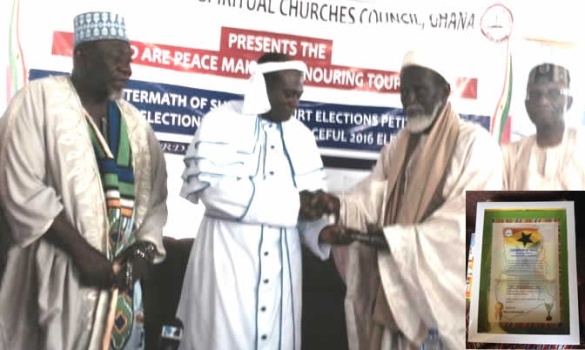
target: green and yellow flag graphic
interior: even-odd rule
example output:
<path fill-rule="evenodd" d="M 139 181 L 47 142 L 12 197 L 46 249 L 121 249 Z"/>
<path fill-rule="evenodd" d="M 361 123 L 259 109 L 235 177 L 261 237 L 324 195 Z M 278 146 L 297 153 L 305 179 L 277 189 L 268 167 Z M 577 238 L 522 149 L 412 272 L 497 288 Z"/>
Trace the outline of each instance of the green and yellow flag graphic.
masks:
<path fill-rule="evenodd" d="M 498 143 L 502 143 L 506 125 L 509 115 L 510 107 L 512 96 L 513 79 L 512 64 L 512 58 L 509 40 L 506 44 L 506 57 L 504 81 L 502 93 L 497 107 L 492 118 L 491 126 L 490 130 L 492 134 L 496 139 Z"/>
<path fill-rule="evenodd" d="M 535 248 L 539 246 L 542 240 L 542 236 L 536 228 L 505 228 L 503 231 L 504 239 L 504 243 L 507 248 Z"/>
<path fill-rule="evenodd" d="M 19 14 L 20 0 L 13 0 L 8 31 L 9 38 L 8 45 L 8 60 L 9 64 L 7 68 L 6 80 L 7 96 L 8 102 L 15 93 L 27 83 L 27 72 L 25 66 L 19 35 Z"/>

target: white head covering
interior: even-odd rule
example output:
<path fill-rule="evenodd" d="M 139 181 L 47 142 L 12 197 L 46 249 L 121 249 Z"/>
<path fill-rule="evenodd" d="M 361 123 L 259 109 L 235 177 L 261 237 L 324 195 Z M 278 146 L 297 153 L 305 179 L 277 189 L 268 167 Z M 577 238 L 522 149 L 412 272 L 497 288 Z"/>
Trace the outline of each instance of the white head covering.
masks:
<path fill-rule="evenodd" d="M 456 77 L 453 75 L 454 58 L 446 57 L 445 52 L 452 52 L 449 50 L 445 50 L 445 48 L 440 48 L 424 47 L 426 48 L 417 49 L 408 51 L 405 55 L 402 64 L 402 68 L 413 65 L 423 67 L 431 70 L 442 76 L 449 84 L 453 84 Z"/>
<path fill-rule="evenodd" d="M 123 16 L 115 13 L 104 11 L 94 11 L 80 14 L 74 18 L 74 47 L 82 43 L 87 42 L 101 40 L 120 40 L 129 42 L 126 33 L 125 20 Z"/>
<path fill-rule="evenodd" d="M 244 100 L 242 109 L 242 113 L 245 114 L 254 115 L 263 114 L 271 110 L 271 106 L 268 97 L 264 74 L 267 73 L 286 70 L 296 70 L 306 74 L 308 70 L 306 65 L 303 61 L 292 60 L 291 61 L 277 62 L 268 62 L 260 64 L 256 62 L 251 62 L 249 66 L 249 71 L 251 75 L 248 87 L 244 95 Z"/>

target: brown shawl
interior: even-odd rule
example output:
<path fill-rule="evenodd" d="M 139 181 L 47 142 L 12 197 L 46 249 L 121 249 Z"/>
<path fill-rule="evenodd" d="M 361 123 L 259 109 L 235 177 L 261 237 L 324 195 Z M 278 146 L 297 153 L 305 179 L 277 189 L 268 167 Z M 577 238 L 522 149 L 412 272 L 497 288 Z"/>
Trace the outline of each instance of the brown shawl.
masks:
<path fill-rule="evenodd" d="M 418 159 L 409 178 L 409 186 L 404 189 L 405 179 L 405 174 L 408 163 L 408 159 L 419 140 L 419 136 L 406 131 L 400 133 L 396 141 L 396 161 L 389 170 L 387 175 L 388 193 L 388 199 L 384 215 L 384 227 L 396 224 L 410 225 L 424 221 L 443 201 L 442 194 L 442 189 L 446 173 L 455 148 L 459 132 L 459 115 L 453 111 L 448 101 L 432 127 Z M 380 282 L 374 304 L 372 333 L 370 339 L 370 350 L 379 350 L 384 327 L 396 329 L 395 321 L 387 303 L 382 284 Z"/>

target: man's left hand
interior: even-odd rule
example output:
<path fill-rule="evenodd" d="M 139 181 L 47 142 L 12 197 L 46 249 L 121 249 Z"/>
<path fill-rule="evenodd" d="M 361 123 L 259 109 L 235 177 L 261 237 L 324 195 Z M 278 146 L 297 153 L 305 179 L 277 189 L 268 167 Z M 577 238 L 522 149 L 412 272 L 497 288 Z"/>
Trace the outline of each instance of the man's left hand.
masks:
<path fill-rule="evenodd" d="M 321 231 L 319 235 L 319 241 L 325 243 L 336 245 L 346 245 L 354 242 L 350 235 L 359 233 L 359 231 L 355 230 L 336 224 L 324 227 Z"/>
<path fill-rule="evenodd" d="M 133 288 L 134 284 L 145 276 L 152 262 L 154 254 L 154 248 L 152 244 L 147 242 L 138 242 L 129 247 L 129 248 L 114 260 L 114 266 L 117 271 L 115 279 L 117 286 L 123 290 L 129 290 Z"/>
<path fill-rule="evenodd" d="M 371 236 L 375 236 L 384 237 L 384 232 L 383 227 L 381 227 L 375 224 L 367 224 L 367 234 Z"/>

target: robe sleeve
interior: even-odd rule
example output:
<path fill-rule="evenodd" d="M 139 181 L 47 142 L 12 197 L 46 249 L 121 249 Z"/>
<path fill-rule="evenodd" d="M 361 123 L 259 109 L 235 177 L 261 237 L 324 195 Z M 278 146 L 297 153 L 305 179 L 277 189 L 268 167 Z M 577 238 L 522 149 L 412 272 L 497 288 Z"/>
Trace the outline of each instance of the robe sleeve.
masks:
<path fill-rule="evenodd" d="M 322 260 L 325 260 L 329 258 L 331 250 L 331 245 L 326 243 L 319 242 L 319 235 L 321 230 L 329 224 L 329 222 L 326 218 L 322 218 L 315 221 L 299 221 L 298 228 L 301 238 L 302 242 L 307 246 L 312 253 Z"/>
<path fill-rule="evenodd" d="M 393 154 L 395 147 L 395 142 L 393 141 L 384 146 L 381 151 L 378 159 L 371 173 L 358 183 L 349 192 L 340 194 L 340 220 L 342 224 L 355 229 L 365 231 L 368 223 L 375 223 L 380 224 L 386 187 L 386 183 L 384 171 L 388 166 L 389 155 Z"/>
<path fill-rule="evenodd" d="M 503 181 L 502 157 L 500 147 L 485 133 L 479 133 L 466 145 L 458 146 L 452 162 L 443 193 L 445 200 L 444 204 L 422 223 L 411 225 L 393 225 L 384 228 L 384 233 L 390 248 L 390 254 L 382 254 L 379 260 L 380 274 L 388 302 L 398 324 L 405 335 L 413 342 L 422 329 L 437 327 L 447 348 L 464 348 L 465 324 L 461 321 L 465 316 L 465 302 L 463 296 L 465 285 L 464 273 L 466 264 L 465 236 L 465 192 L 473 190 L 501 190 Z"/>
<path fill-rule="evenodd" d="M 151 168 L 151 193 L 149 199 L 148 211 L 145 215 L 144 220 L 136 233 L 137 240 L 150 242 L 155 245 L 157 251 L 155 256 L 154 263 L 158 263 L 162 261 L 166 254 L 162 240 L 164 224 L 166 224 L 168 212 L 166 202 L 168 194 L 167 185 L 167 175 L 164 154 L 156 137 L 153 131 L 146 123 L 148 148 L 150 154 Z"/>
<path fill-rule="evenodd" d="M 225 125 L 226 120 L 215 115 L 209 115 L 202 118 L 202 123 L 190 145 L 184 160 L 185 166 L 181 196 L 195 203 L 201 200 L 206 208 L 206 214 L 217 218 L 255 224 L 262 224 L 287 227 L 294 227 L 297 223 L 300 202 L 299 193 L 289 176 L 256 176 L 257 171 L 250 171 L 250 163 L 256 170 L 259 165 L 258 155 L 253 152 L 248 154 L 239 150 L 235 142 L 237 135 Z"/>
<path fill-rule="evenodd" d="M 349 346 L 352 350 L 357 349 L 368 348 L 371 326 L 371 311 L 379 283 L 379 273 L 377 267 L 377 257 L 374 250 L 358 242 L 355 242 L 348 246 L 337 246 L 333 248 L 334 262 L 346 286 L 346 294 L 344 303 Z M 381 212 L 384 199 L 383 197 L 386 186 L 384 171 L 387 167 L 389 156 L 393 154 L 395 143 L 394 139 L 382 148 L 380 155 L 371 173 L 347 192 L 340 195 L 340 223 L 351 228 L 365 231 L 368 223 L 380 223 Z"/>
<path fill-rule="evenodd" d="M 395 146 L 395 138 L 391 142 L 384 145 L 380 152 L 379 157 L 371 173 L 364 178 L 348 191 L 340 194 L 340 223 L 345 226 L 358 230 L 365 231 L 368 223 L 381 223 L 381 214 L 387 183 L 385 180 L 384 169 L 386 169 L 389 157 L 393 153 Z M 353 271 L 359 270 L 356 264 L 350 267 L 350 262 L 353 258 L 351 250 L 351 246 L 334 246 L 333 251 L 334 262 L 343 282 L 348 284 L 348 275 L 354 273 Z M 357 272 L 361 279 L 368 280 L 370 276 L 366 276 L 370 272 Z M 352 281 L 352 287 L 348 286 L 348 294 L 351 288 L 356 288 L 363 281 Z M 360 295 L 360 299 L 365 294 L 360 291 L 355 293 Z M 360 243 L 354 243 L 353 246 L 358 247 Z"/>
<path fill-rule="evenodd" d="M 21 247 L 25 247 L 40 238 L 51 226 L 55 218 L 63 209 L 63 205 L 54 188 L 48 185 L 46 137 L 47 127 L 45 123 L 46 113 L 42 85 L 31 83 L 20 91 L 13 99 L 0 122 L 1 137 L 0 164 L 0 188 L 6 219 L 12 231 L 14 241 Z"/>
<path fill-rule="evenodd" d="M 303 126 L 303 129 L 299 131 L 299 137 L 301 141 L 297 147 L 303 158 L 303 166 L 295 171 L 295 177 L 298 190 L 318 191 L 317 190 L 327 191 L 326 177 L 321 158 L 315 139 L 312 133 Z M 300 220 L 297 226 L 303 244 L 316 256 L 322 260 L 328 259 L 331 251 L 331 245 L 327 243 L 323 243 L 319 242 L 319 235 L 322 229 L 328 225 L 330 220 L 325 217 L 314 221 L 310 221 Z"/>

